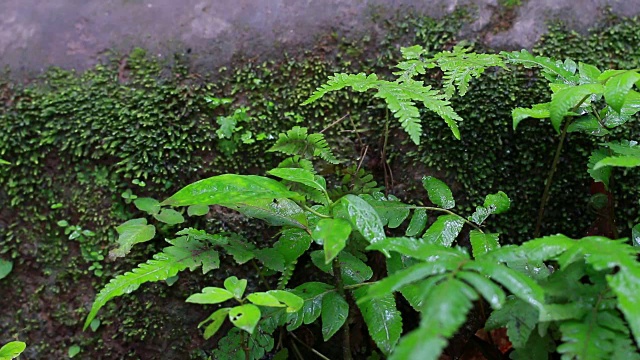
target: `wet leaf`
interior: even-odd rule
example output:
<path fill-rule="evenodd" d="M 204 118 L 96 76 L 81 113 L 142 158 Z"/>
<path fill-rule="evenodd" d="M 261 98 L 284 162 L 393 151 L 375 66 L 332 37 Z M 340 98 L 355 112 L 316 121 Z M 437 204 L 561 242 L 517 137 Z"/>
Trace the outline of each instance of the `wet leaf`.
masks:
<path fill-rule="evenodd" d="M 371 243 L 375 243 L 384 239 L 385 234 L 381 219 L 375 210 L 364 200 L 354 195 L 348 194 L 340 199 L 336 204 L 334 208 L 334 214 L 336 218 L 344 219 L 350 222 L 352 227 L 357 230 L 365 239 Z"/>
<path fill-rule="evenodd" d="M 462 229 L 465 222 L 464 219 L 456 215 L 443 215 L 438 217 L 436 221 L 427 229 L 422 238 L 425 241 L 432 244 L 437 244 L 449 247 L 455 240 Z"/>
<path fill-rule="evenodd" d="M 259 308 L 252 304 L 245 304 L 230 309 L 228 316 L 231 322 L 237 327 L 249 333 L 249 334 L 253 334 L 254 330 L 257 325 L 259 321 L 261 316 L 261 312 Z"/>
<path fill-rule="evenodd" d="M 233 294 L 236 299 L 241 299 L 243 295 L 247 285 L 247 280 L 243 279 L 239 280 L 236 276 L 232 276 L 225 279 L 224 283 L 224 287 Z"/>
<path fill-rule="evenodd" d="M 426 225 L 427 221 L 427 214 L 426 209 L 416 209 L 412 218 L 406 230 L 405 235 L 410 237 L 419 235 L 424 229 Z"/>
<path fill-rule="evenodd" d="M 350 223 L 346 220 L 338 218 L 334 219 L 323 219 L 318 222 L 312 233 L 312 238 L 323 245 L 325 256 L 325 263 L 328 263 L 336 257 L 345 246 L 352 229 Z"/>
<path fill-rule="evenodd" d="M 380 350 L 386 355 L 392 352 L 400 337 L 402 332 L 402 318 L 401 314 L 397 309 L 394 295 L 390 293 L 384 296 L 363 301 L 357 303 L 370 334 L 372 338 Z M 358 288 L 353 293 L 356 301 L 367 294 L 367 288 Z"/>
<path fill-rule="evenodd" d="M 330 292 L 325 295 L 322 300 L 321 321 L 322 319 L 322 332 L 324 341 L 327 341 L 343 326 L 347 319 L 349 311 L 349 306 L 346 300 L 341 295 L 336 292 Z"/>
<path fill-rule="evenodd" d="M 498 240 L 499 234 L 495 233 L 491 234 L 483 233 L 477 230 L 472 230 L 470 233 L 470 240 L 473 254 L 474 258 L 478 258 L 489 252 L 490 252 L 500 247 Z"/>
<path fill-rule="evenodd" d="M 449 187 L 442 181 L 436 178 L 431 176 L 427 176 L 422 179 L 423 186 L 427 190 L 430 201 L 441 208 L 448 209 L 455 207 L 455 201 L 453 197 L 452 193 Z"/>
<path fill-rule="evenodd" d="M 153 225 L 147 225 L 147 220 L 143 218 L 139 218 L 137 219 L 133 219 L 126 222 L 117 227 L 116 230 L 119 235 L 117 242 L 120 246 L 118 248 L 111 251 L 109 256 L 116 257 L 122 257 L 129 253 L 133 245 L 139 243 L 148 241 L 154 238 L 156 230 Z"/>

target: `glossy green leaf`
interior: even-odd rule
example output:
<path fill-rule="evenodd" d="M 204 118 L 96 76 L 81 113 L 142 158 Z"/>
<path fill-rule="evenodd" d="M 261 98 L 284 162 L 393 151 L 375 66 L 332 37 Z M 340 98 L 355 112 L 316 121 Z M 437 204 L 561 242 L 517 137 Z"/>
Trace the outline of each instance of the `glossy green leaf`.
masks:
<path fill-rule="evenodd" d="M 216 334 L 224 322 L 228 315 L 230 308 L 221 308 L 212 313 L 210 316 L 199 324 L 198 327 L 200 327 L 207 323 L 210 323 L 206 327 L 203 334 L 204 339 L 207 340 Z"/>
<path fill-rule="evenodd" d="M 206 215 L 209 211 L 209 206 L 207 205 L 199 204 L 197 205 L 192 205 L 187 208 L 187 214 L 192 217 L 193 216 L 202 216 Z"/>
<path fill-rule="evenodd" d="M 322 332 L 324 341 L 328 341 L 345 323 L 347 319 L 349 311 L 349 306 L 346 300 L 341 295 L 336 292 L 330 292 L 325 295 L 322 300 L 321 318 L 322 324 Z"/>
<path fill-rule="evenodd" d="M 455 207 L 455 201 L 453 197 L 452 193 L 449 187 L 443 181 L 431 176 L 427 176 L 422 178 L 423 187 L 427 190 L 430 201 L 441 208 L 448 209 Z"/>
<path fill-rule="evenodd" d="M 613 108 L 616 112 L 620 112 L 624 104 L 627 95 L 636 82 L 640 81 L 640 75 L 635 71 L 627 71 L 622 73 L 614 75 L 608 79 L 605 85 L 604 96 L 607 104 Z"/>
<path fill-rule="evenodd" d="M 385 234 L 381 219 L 375 210 L 364 200 L 352 194 L 348 194 L 341 198 L 334 206 L 334 217 L 347 220 L 351 223 L 352 228 L 356 229 L 368 242 L 375 243 L 384 239 Z"/>
<path fill-rule="evenodd" d="M 1 259 L 0 260 L 0 280 L 8 276 L 11 272 L 13 268 L 13 262 Z"/>
<path fill-rule="evenodd" d="M 171 255 L 175 258 L 180 260 L 181 263 L 193 271 L 198 267 L 202 266 L 203 274 L 205 274 L 212 270 L 219 268 L 220 264 L 219 254 L 213 247 L 202 241 L 183 236 L 172 240 L 166 240 L 174 246 L 165 248 L 163 252 Z"/>
<path fill-rule="evenodd" d="M 470 233 L 470 240 L 473 254 L 474 258 L 478 258 L 500 247 L 499 242 L 499 234 L 495 233 L 483 233 L 477 230 L 472 230 Z"/>
<path fill-rule="evenodd" d="M 404 221 L 409 216 L 412 206 L 401 202 L 391 194 L 387 197 L 380 193 L 375 193 L 372 195 L 365 194 L 360 196 L 373 207 L 380 217 L 382 224 L 391 228 L 396 228 L 401 225 Z"/>
<path fill-rule="evenodd" d="M 185 301 L 190 303 L 205 304 L 216 304 L 224 302 L 230 299 L 234 298 L 234 294 L 230 290 L 214 287 L 204 287 L 201 293 L 194 294 L 188 297 Z"/>
<path fill-rule="evenodd" d="M 170 225 L 173 225 L 181 223 L 185 221 L 183 215 L 179 212 L 175 210 L 171 209 L 163 209 L 157 214 L 153 215 L 156 220 L 163 222 Z"/>
<path fill-rule="evenodd" d="M 495 207 L 494 214 L 500 214 L 506 212 L 510 207 L 510 199 L 504 192 L 500 191 L 495 194 L 490 194 L 486 196 L 484 203 L 484 207 L 489 208 Z"/>
<path fill-rule="evenodd" d="M 80 353 L 81 349 L 78 345 L 72 345 L 68 350 L 68 354 L 69 358 L 73 358 Z"/>
<path fill-rule="evenodd" d="M 373 270 L 360 259 L 350 253 L 345 251 L 346 252 L 341 252 L 338 258 L 340 265 L 343 280 L 345 285 L 352 285 L 362 283 L 370 279 L 373 275 Z"/>
<path fill-rule="evenodd" d="M 0 360 L 9 360 L 17 358 L 26 348 L 26 343 L 19 341 L 13 341 L 6 344 L 0 348 Z"/>
<path fill-rule="evenodd" d="M 609 157 L 606 157 L 599 161 L 594 165 L 593 169 L 596 170 L 609 166 L 618 167 L 636 167 L 640 166 L 640 157 L 636 156 L 613 156 Z"/>
<path fill-rule="evenodd" d="M 234 276 L 226 278 L 224 282 L 224 287 L 233 294 L 236 299 L 241 299 L 243 295 L 247 285 L 247 279 L 239 279 Z"/>
<path fill-rule="evenodd" d="M 579 62 L 578 67 L 580 78 L 580 84 L 588 83 L 592 83 L 599 82 L 597 78 L 601 75 L 601 71 L 596 67 L 592 65 Z"/>
<path fill-rule="evenodd" d="M 427 223 L 427 218 L 428 220 L 426 209 L 416 209 L 412 218 L 406 230 L 405 235 L 410 237 L 419 235 L 424 229 Z"/>
<path fill-rule="evenodd" d="M 301 309 L 294 313 L 289 314 L 288 321 L 287 330 L 292 331 L 303 324 L 309 324 L 314 322 L 321 315 L 322 303 L 324 296 L 330 292 L 335 290 L 333 286 L 319 282 L 307 282 L 293 289 L 292 292 L 304 300 L 304 303 Z"/>
<path fill-rule="evenodd" d="M 633 337 L 637 344 L 640 340 L 640 299 L 638 295 L 640 292 L 640 268 L 635 262 L 632 266 L 620 271 L 616 274 L 607 276 L 607 281 L 613 290 L 617 297 L 618 301 L 617 307 L 624 315 L 629 327 L 632 331 Z"/>
<path fill-rule="evenodd" d="M 312 233 L 312 238 L 323 245 L 325 256 L 325 263 L 328 263 L 336 257 L 345 246 L 352 229 L 349 221 L 339 218 L 334 219 L 323 219 L 318 222 Z"/>
<path fill-rule="evenodd" d="M 569 111 L 574 109 L 587 100 L 590 95 L 595 94 L 602 94 L 604 91 L 604 86 L 597 84 L 585 84 L 566 88 L 561 90 L 560 90 L 552 95 L 552 99 L 549 108 L 551 122 L 555 130 L 559 133 L 562 121 Z"/>
<path fill-rule="evenodd" d="M 597 169 L 594 168 L 600 161 L 608 157 L 608 150 L 600 148 L 593 151 L 589 158 L 588 165 L 588 172 L 592 178 L 596 182 L 602 182 L 607 189 L 609 186 L 609 180 L 612 172 L 612 168 L 608 166 L 602 166 Z"/>
<path fill-rule="evenodd" d="M 299 311 L 303 307 L 305 300 L 299 296 L 289 291 L 281 290 L 271 290 L 266 292 L 275 298 L 282 303 L 287 307 L 286 312 L 291 313 Z"/>
<path fill-rule="evenodd" d="M 388 251 L 394 251 L 409 257 L 426 261 L 433 261 L 447 259 L 455 259 L 459 260 L 468 259 L 468 255 L 459 249 L 445 247 L 440 244 L 434 244 L 426 243 L 421 239 L 405 237 L 396 237 L 392 238 L 387 238 L 383 241 L 375 244 L 370 245 L 365 249 L 370 250 L 386 249 Z"/>
<path fill-rule="evenodd" d="M 486 260 L 480 261 L 476 260 L 465 265 L 464 270 L 474 270 L 493 279 L 495 281 L 501 284 L 517 297 L 529 303 L 539 309 L 542 308 L 544 301 L 544 290 L 534 281 L 528 277 L 509 268 L 501 264 L 497 264 Z"/>
<path fill-rule="evenodd" d="M 302 208 L 290 199 L 283 198 L 281 199 L 260 199 L 243 201 L 227 206 L 250 217 L 263 220 L 272 226 L 294 226 L 305 230 L 308 224 L 307 218 Z"/>
<path fill-rule="evenodd" d="M 134 205 L 140 210 L 148 213 L 154 215 L 152 214 L 157 214 L 160 210 L 160 203 L 156 199 L 145 197 L 141 198 L 139 198 L 135 200 L 134 201 Z"/>
<path fill-rule="evenodd" d="M 577 132 L 581 132 L 589 135 L 596 136 L 602 136 L 610 134 L 610 133 L 596 117 L 590 114 L 579 117 L 571 122 L 567 130 L 568 133 Z M 621 125 L 623 120 L 619 117 L 614 118 L 610 117 L 603 120 L 604 124 L 611 127 Z"/>
<path fill-rule="evenodd" d="M 282 307 L 287 306 L 282 303 L 274 296 L 268 293 L 260 292 L 258 293 L 254 293 L 247 295 L 246 299 L 252 303 L 259 306 L 274 307 Z"/>
<path fill-rule="evenodd" d="M 269 174 L 286 180 L 303 184 L 315 189 L 323 193 L 326 193 L 326 184 L 323 183 L 316 180 L 316 176 L 313 172 L 300 168 L 276 168 L 268 171 Z"/>
<path fill-rule="evenodd" d="M 476 289 L 476 291 L 484 297 L 487 302 L 491 305 L 493 309 L 500 309 L 506 300 L 506 296 L 503 290 L 496 284 L 486 277 L 473 272 L 462 271 L 457 274 L 457 277 L 464 281 Z"/>
<path fill-rule="evenodd" d="M 137 219 L 133 219 L 126 222 L 117 227 L 116 230 L 119 235 L 117 242 L 119 246 L 118 248 L 111 251 L 109 256 L 116 257 L 122 257 L 129 253 L 133 245 L 139 243 L 148 241 L 154 238 L 156 230 L 153 225 L 147 225 L 147 220 L 143 218 L 139 218 Z"/>
<path fill-rule="evenodd" d="M 298 200 L 303 200 L 302 196 L 294 192 L 288 190 L 286 186 L 275 180 L 265 177 L 250 175 L 225 174 L 201 180 L 188 185 L 161 203 L 161 205 L 181 206 L 200 205 L 232 205 L 243 202 L 261 199 L 267 199 L 286 198 Z"/>
<path fill-rule="evenodd" d="M 402 315 L 397 309 L 394 295 L 390 293 L 385 296 L 371 299 L 356 303 L 367 326 L 370 335 L 380 350 L 386 355 L 392 352 L 400 337 L 402 332 Z M 364 297 L 368 292 L 366 288 L 358 288 L 353 293 L 357 302 L 359 298 Z"/>
<path fill-rule="evenodd" d="M 273 248 L 277 250 L 284 258 L 285 262 L 289 263 L 293 262 L 308 250 L 312 241 L 311 236 L 304 230 L 296 228 L 286 228 L 281 233 L 280 237 L 276 243 L 274 243 Z"/>
<path fill-rule="evenodd" d="M 237 306 L 230 309 L 228 316 L 231 322 L 237 327 L 249 333 L 249 334 L 253 334 L 254 330 L 257 325 L 259 321 L 261 316 L 261 312 L 259 308 L 252 304 L 246 304 Z"/>
<path fill-rule="evenodd" d="M 495 208 L 491 207 L 487 208 L 485 207 L 477 206 L 475 212 L 467 219 L 478 225 L 480 225 L 494 212 Z"/>
<path fill-rule="evenodd" d="M 450 247 L 464 226 L 465 220 L 459 216 L 455 215 L 441 215 L 436 220 L 425 232 L 422 238 L 425 241 L 431 244 L 437 244 Z"/>
<path fill-rule="evenodd" d="M 550 114 L 549 107 L 550 103 L 542 103 L 540 104 L 536 104 L 531 108 L 516 108 L 512 110 L 512 114 L 513 128 L 515 130 L 521 121 L 528 118 L 543 119 L 549 118 Z"/>

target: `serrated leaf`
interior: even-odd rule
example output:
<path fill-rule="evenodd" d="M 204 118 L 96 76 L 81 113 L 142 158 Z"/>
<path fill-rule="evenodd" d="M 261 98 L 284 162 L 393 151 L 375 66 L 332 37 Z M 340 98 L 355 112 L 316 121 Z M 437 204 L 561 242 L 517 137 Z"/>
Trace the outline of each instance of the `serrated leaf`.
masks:
<path fill-rule="evenodd" d="M 620 113 L 623 106 L 627 95 L 636 82 L 640 81 L 640 75 L 635 71 L 630 70 L 613 76 L 608 79 L 605 85 L 604 96 L 607 103 L 610 106 L 617 112 Z"/>
<path fill-rule="evenodd" d="M 580 84 L 588 83 L 592 83 L 599 82 L 597 78 L 601 75 L 601 71 L 596 67 L 592 65 L 579 62 L 578 67 L 580 78 Z"/>
<path fill-rule="evenodd" d="M 457 215 L 441 215 L 436 220 L 425 232 L 422 238 L 425 242 L 432 244 L 437 244 L 449 247 L 455 240 L 462 229 L 465 222 L 464 219 Z"/>
<path fill-rule="evenodd" d="M 282 184 L 275 180 L 264 177 L 251 175 L 245 175 L 225 174 L 201 180 L 188 185 L 161 203 L 161 205 L 181 206 L 200 205 L 233 205 L 242 202 L 251 201 L 259 199 L 267 199 L 286 198 L 299 200 L 303 200 L 302 196 L 294 192 L 290 191 Z"/>
<path fill-rule="evenodd" d="M 484 203 L 484 207 L 488 208 L 495 207 L 494 214 L 500 214 L 506 212 L 510 207 L 510 199 L 504 192 L 500 191 L 495 194 L 490 194 L 486 196 Z"/>
<path fill-rule="evenodd" d="M 227 244 L 222 245 L 222 247 L 229 254 L 233 257 L 235 262 L 239 264 L 243 264 L 252 259 L 256 257 L 253 251 L 255 248 L 255 246 L 251 244 L 235 238 L 230 238 Z"/>
<path fill-rule="evenodd" d="M 345 323 L 347 319 L 349 311 L 349 306 L 346 300 L 341 295 L 336 292 L 330 292 L 325 295 L 322 300 L 321 318 L 322 324 L 322 332 L 324 341 L 328 341 Z"/>
<path fill-rule="evenodd" d="M 380 350 L 386 355 L 392 352 L 400 337 L 402 332 L 402 317 L 396 306 L 395 298 L 392 293 L 385 296 L 371 299 L 361 302 L 357 302 L 357 305 L 367 326 L 370 335 Z M 363 288 L 358 288 L 353 293 L 356 301 L 367 294 L 367 289 Z"/>
<path fill-rule="evenodd" d="M 348 194 L 338 200 L 334 207 L 334 216 L 340 219 L 344 219 L 350 222 L 351 226 L 355 229 L 370 243 L 375 243 L 384 239 L 385 234 L 381 219 L 375 210 L 366 201 L 359 197 L 351 194 Z"/>
<path fill-rule="evenodd" d="M 375 74 L 366 75 L 365 73 L 353 74 L 337 73 L 332 76 L 330 76 L 328 81 L 314 92 L 311 97 L 302 103 L 303 106 L 311 103 L 322 97 L 328 92 L 340 90 L 346 87 L 351 87 L 356 91 L 363 92 L 378 85 L 378 80 Z"/>
<path fill-rule="evenodd" d="M 447 339 L 437 335 L 436 330 L 421 327 L 414 330 L 401 338 L 393 353 L 390 355 L 389 360 L 438 360 L 442 351 L 447 345 Z"/>
<path fill-rule="evenodd" d="M 607 281 L 615 293 L 618 300 L 617 307 L 623 314 L 628 323 L 629 328 L 631 328 L 633 336 L 636 342 L 640 341 L 640 300 L 637 295 L 640 291 L 640 269 L 635 262 L 633 267 L 628 267 L 614 275 L 607 276 Z"/>
<path fill-rule="evenodd" d="M 292 331 L 303 324 L 309 324 L 314 322 L 321 314 L 322 304 L 322 300 L 326 294 L 334 290 L 334 286 L 319 282 L 307 282 L 293 289 L 292 292 L 300 297 L 305 301 L 301 309 L 294 313 L 289 314 L 288 321 L 287 330 Z"/>
<path fill-rule="evenodd" d="M 509 339 L 515 348 L 520 348 L 524 347 L 533 331 L 534 327 L 538 322 L 538 310 L 525 302 L 510 295 L 502 308 L 491 313 L 489 318 L 486 323 L 485 328 L 489 330 L 497 329 L 506 326 Z"/>
<path fill-rule="evenodd" d="M 610 133 L 600 122 L 595 116 L 589 114 L 580 117 L 569 124 L 567 131 L 568 133 L 577 132 L 581 132 L 589 135 L 596 136 L 602 136 L 610 134 Z M 619 116 L 615 117 L 608 115 L 604 120 L 604 124 L 609 127 L 617 126 L 624 123 Z"/>
<path fill-rule="evenodd" d="M 495 207 L 492 207 L 488 208 L 477 206 L 475 212 L 468 219 L 478 225 L 480 225 L 495 211 Z"/>
<path fill-rule="evenodd" d="M 478 258 L 500 247 L 499 242 L 499 234 L 495 233 L 483 233 L 477 230 L 472 230 L 470 233 L 470 240 L 473 254 L 474 258 Z"/>
<path fill-rule="evenodd" d="M 442 181 L 434 177 L 430 176 L 425 176 L 422 180 L 423 187 L 427 190 L 430 201 L 440 207 L 446 209 L 450 209 L 455 207 L 455 201 L 453 197 L 452 193 L 449 187 Z"/>
<path fill-rule="evenodd" d="M 152 214 L 157 214 L 160 210 L 160 203 L 156 199 L 145 197 L 141 198 L 139 198 L 135 200 L 134 201 L 134 205 L 140 210 L 148 213 L 154 215 Z"/>
<path fill-rule="evenodd" d="M 246 304 L 237 306 L 230 309 L 228 316 L 231 322 L 237 327 L 249 333 L 249 334 L 253 334 L 254 330 L 257 325 L 259 321 L 261 316 L 261 312 L 259 308 L 252 304 Z"/>
<path fill-rule="evenodd" d="M 111 251 L 109 256 L 116 257 L 122 257 L 129 253 L 133 245 L 139 243 L 148 241 L 154 238 L 156 230 L 153 225 L 147 225 L 146 219 L 142 218 L 133 219 L 126 222 L 117 227 L 116 230 L 119 235 L 117 242 L 119 246 L 118 248 Z"/>
<path fill-rule="evenodd" d="M 185 301 L 190 303 L 205 304 L 216 304 L 224 302 L 230 299 L 234 298 L 234 294 L 231 292 L 229 290 L 215 287 L 204 287 L 201 293 L 194 294 L 188 297 Z"/>
<path fill-rule="evenodd" d="M 171 240 L 167 241 L 174 246 L 165 248 L 163 252 L 172 256 L 177 259 L 178 259 L 192 271 L 202 265 L 203 275 L 214 269 L 218 269 L 220 265 L 219 254 L 212 246 L 208 246 L 204 243 L 198 240 L 184 236 Z"/>
<path fill-rule="evenodd" d="M 209 211 L 209 206 L 200 204 L 198 205 L 192 205 L 187 208 L 187 214 L 192 217 L 193 216 L 202 216 L 206 215 Z"/>
<path fill-rule="evenodd" d="M 377 250 L 384 249 L 388 251 L 395 251 L 406 256 L 426 261 L 434 261 L 444 259 L 456 259 L 460 260 L 464 259 L 468 259 L 468 254 L 463 250 L 446 247 L 440 244 L 425 243 L 422 239 L 403 237 L 394 237 L 392 238 L 388 238 L 378 243 L 370 245 L 365 249 L 370 250 Z"/>
<path fill-rule="evenodd" d="M 339 218 L 334 219 L 323 219 L 318 222 L 312 233 L 312 238 L 317 241 L 323 244 L 325 259 L 325 263 L 328 263 L 336 257 L 345 246 L 352 229 L 349 221 Z"/>
<path fill-rule="evenodd" d="M 411 219 L 404 236 L 416 236 L 420 234 L 424 229 L 426 225 L 428 219 L 426 209 L 416 209 L 412 218 Z"/>
<path fill-rule="evenodd" d="M 179 212 L 172 209 L 162 209 L 160 213 L 153 215 L 156 220 L 163 222 L 170 225 L 173 225 L 181 223 L 185 221 L 183 215 Z"/>
<path fill-rule="evenodd" d="M 253 251 L 256 258 L 266 267 L 273 270 L 280 272 L 284 271 L 285 267 L 285 260 L 282 254 L 277 250 L 273 248 L 265 248 L 263 249 L 258 249 Z"/>
<path fill-rule="evenodd" d="M 6 344 L 0 348 L 0 360 L 8 360 L 13 359 L 19 356 L 26 348 L 26 343 L 19 341 L 13 341 Z"/>
<path fill-rule="evenodd" d="M 360 196 L 374 208 L 380 217 L 382 224 L 387 226 L 390 228 L 396 228 L 401 225 L 404 221 L 409 216 L 412 206 L 401 202 L 391 195 L 387 199 L 382 193 L 375 193 L 372 195 L 365 194 Z"/>
<path fill-rule="evenodd" d="M 13 262 L 1 259 L 0 260 L 0 279 L 2 279 L 8 276 L 11 272 L 13 268 Z"/>
<path fill-rule="evenodd" d="M 277 250 L 284 258 L 285 262 L 289 263 L 293 262 L 308 250 L 312 241 L 311 236 L 304 230 L 296 228 L 288 228 L 283 230 L 280 237 L 276 243 L 274 243 L 273 248 Z"/>
<path fill-rule="evenodd" d="M 350 253 L 345 251 L 341 253 L 338 258 L 340 265 L 342 277 L 345 285 L 352 285 L 362 283 L 370 279 L 373 275 L 373 270 L 361 260 Z"/>
<path fill-rule="evenodd" d="M 457 277 L 464 281 L 476 289 L 476 291 L 484 297 L 487 302 L 491 305 L 493 309 L 500 309 L 506 300 L 506 296 L 503 290 L 497 285 L 486 277 L 473 272 L 462 271 L 457 274 Z"/>
<path fill-rule="evenodd" d="M 604 93 L 604 87 L 600 84 L 585 84 L 566 88 L 561 90 L 560 90 L 552 95 L 552 99 L 549 107 L 551 124 L 559 134 L 562 121 L 569 111 L 577 107 L 587 99 L 590 95 L 594 94 L 598 95 Z"/>
<path fill-rule="evenodd" d="M 529 303 L 539 309 L 544 305 L 544 290 L 533 280 L 503 265 L 485 260 L 481 261 L 477 260 L 466 264 L 463 268 L 466 270 L 474 270 L 484 275 L 488 276 L 495 281 L 501 284 L 517 297 Z"/>
<path fill-rule="evenodd" d="M 515 130 L 521 121 L 528 118 L 545 119 L 550 117 L 549 107 L 550 103 L 540 103 L 532 106 L 532 108 L 516 108 L 512 110 L 512 114 L 513 128 Z"/>
<path fill-rule="evenodd" d="M 233 294 L 236 299 L 241 299 L 243 295 L 247 285 L 247 279 L 239 279 L 235 276 L 231 276 L 224 280 L 224 287 Z"/>
<path fill-rule="evenodd" d="M 206 327 L 203 334 L 204 339 L 207 340 L 216 334 L 224 322 L 227 317 L 230 310 L 229 308 L 221 308 L 212 313 L 210 316 L 199 324 L 198 327 L 200 327 L 206 323 L 211 322 Z"/>
<path fill-rule="evenodd" d="M 362 297 L 360 301 L 387 295 L 399 290 L 406 285 L 414 283 L 424 278 L 454 270 L 461 263 L 460 259 L 455 258 L 423 263 L 419 263 L 402 270 L 400 270 L 370 286 L 366 297 Z"/>

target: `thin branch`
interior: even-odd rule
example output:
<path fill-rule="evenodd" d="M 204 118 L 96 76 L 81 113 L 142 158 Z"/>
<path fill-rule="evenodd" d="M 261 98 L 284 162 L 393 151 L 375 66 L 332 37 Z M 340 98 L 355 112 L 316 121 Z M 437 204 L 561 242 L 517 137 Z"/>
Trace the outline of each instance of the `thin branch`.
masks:
<path fill-rule="evenodd" d="M 292 338 L 299 342 L 300 344 L 304 346 L 309 350 L 315 354 L 323 360 L 332 360 L 327 357 L 299 339 L 294 333 L 290 332 L 289 334 L 293 337 Z M 301 355 L 298 350 L 298 353 L 301 357 Z"/>
<path fill-rule="evenodd" d="M 323 133 L 327 130 L 340 122 L 345 119 L 345 118 L 350 116 L 350 114 L 346 113 L 348 114 L 346 114 L 337 120 L 327 126 L 318 133 Z"/>

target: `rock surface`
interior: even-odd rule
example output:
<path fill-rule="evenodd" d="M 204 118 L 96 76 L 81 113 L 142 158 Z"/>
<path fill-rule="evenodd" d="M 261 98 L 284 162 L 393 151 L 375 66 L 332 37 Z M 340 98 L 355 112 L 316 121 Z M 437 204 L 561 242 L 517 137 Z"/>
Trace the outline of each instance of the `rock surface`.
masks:
<path fill-rule="evenodd" d="M 396 10 L 415 11 L 439 17 L 462 7 L 468 8 L 476 20 L 466 29 L 470 33 L 485 31 L 498 14 L 505 11 L 498 4 L 498 0 L 234 0 L 205 1 L 201 0 L 114 0 L 92 1 L 64 0 L 51 1 L 31 0 L 2 0 L 0 7 L 0 67 L 8 67 L 14 73 L 37 73 L 51 66 L 82 69 L 92 66 L 109 50 L 125 52 L 137 46 L 144 47 L 160 58 L 183 52 L 192 53 L 195 66 L 213 68 L 228 63 L 235 54 L 251 56 L 276 54 L 285 49 L 295 49 L 312 42 L 320 35 L 335 31 L 347 36 L 376 30 L 376 23 L 372 19 Z M 546 29 L 548 19 L 563 19 L 578 30 L 585 30 L 600 17 L 604 8 L 610 6 L 615 14 L 631 16 L 640 13 L 640 0 L 527 0 L 512 11 L 511 28 L 487 34 L 484 38 L 492 46 L 518 48 L 531 46 Z"/>

